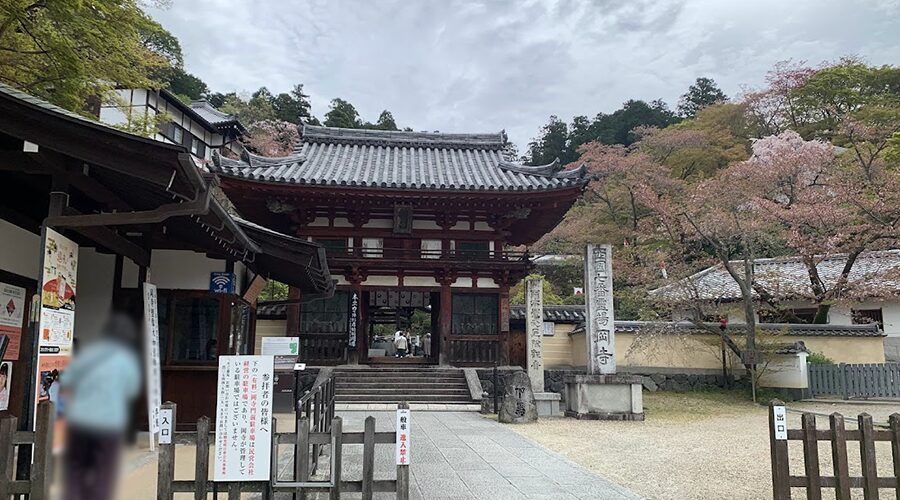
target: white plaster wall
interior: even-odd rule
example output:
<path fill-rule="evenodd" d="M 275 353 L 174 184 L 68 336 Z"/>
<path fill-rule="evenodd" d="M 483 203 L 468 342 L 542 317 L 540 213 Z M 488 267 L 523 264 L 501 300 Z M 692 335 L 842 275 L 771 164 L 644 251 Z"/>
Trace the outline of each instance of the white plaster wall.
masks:
<path fill-rule="evenodd" d="M 363 283 L 364 285 L 373 286 L 399 286 L 399 281 L 398 277 L 394 276 L 369 276 Z"/>
<path fill-rule="evenodd" d="M 441 228 L 435 221 L 431 220 L 414 220 L 411 227 L 415 230 L 440 230 Z"/>
<path fill-rule="evenodd" d="M 479 288 L 500 288 L 492 278 L 479 277 L 477 283 Z"/>
<path fill-rule="evenodd" d="M 40 236 L 0 219 L 0 257 L 0 269 L 36 280 L 38 279 L 40 243 Z"/>
<path fill-rule="evenodd" d="M 453 288 L 470 288 L 473 286 L 473 282 L 472 278 L 468 277 L 460 277 L 450 286 Z"/>
<path fill-rule="evenodd" d="M 371 219 L 361 227 L 366 228 L 391 229 L 393 228 L 393 219 Z"/>
<path fill-rule="evenodd" d="M 769 362 L 759 380 L 761 386 L 765 387 L 803 389 L 808 387 L 807 359 L 808 355 L 804 353 L 796 354 L 775 355 L 773 360 Z"/>
<path fill-rule="evenodd" d="M 404 277 L 404 287 L 436 287 L 440 286 L 438 282 L 432 277 L 416 276 L 412 276 L 408 277 Z"/>
<path fill-rule="evenodd" d="M 205 254 L 188 251 L 174 250 L 156 250 L 152 251 L 150 281 L 160 288 L 167 289 L 208 290 L 210 273 L 224 271 L 227 263 L 223 260 L 208 259 Z"/>
<path fill-rule="evenodd" d="M 80 248 L 79 252 L 75 323 L 75 336 L 82 340 L 97 335 L 103 326 L 112 308 L 112 296 L 115 261 L 115 256 L 111 254 L 101 254 L 90 248 Z"/>

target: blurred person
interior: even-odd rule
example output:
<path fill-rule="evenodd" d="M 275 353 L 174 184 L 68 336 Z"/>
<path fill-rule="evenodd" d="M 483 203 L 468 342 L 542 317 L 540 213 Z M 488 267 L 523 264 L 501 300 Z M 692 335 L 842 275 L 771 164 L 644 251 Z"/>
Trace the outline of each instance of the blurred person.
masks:
<path fill-rule="evenodd" d="M 399 358 L 405 358 L 407 351 L 409 343 L 405 333 L 401 332 L 399 336 L 395 340 L 395 345 L 397 349 L 397 354 L 395 355 Z"/>
<path fill-rule="evenodd" d="M 66 417 L 68 426 L 66 453 L 64 459 L 66 477 L 63 499 L 68 500 L 109 500 L 114 494 L 120 454 L 130 417 L 131 404 L 141 391 L 141 371 L 137 348 L 139 337 L 138 328 L 134 320 L 125 314 L 113 313 L 97 340 L 80 348 L 62 375 L 62 388 L 67 402 Z"/>
<path fill-rule="evenodd" d="M 431 333 L 427 332 L 424 337 L 423 342 L 424 357 L 431 358 Z"/>
<path fill-rule="evenodd" d="M 9 374 L 9 363 L 0 363 L 0 411 L 7 410 L 9 401 L 9 392 L 8 388 Z"/>

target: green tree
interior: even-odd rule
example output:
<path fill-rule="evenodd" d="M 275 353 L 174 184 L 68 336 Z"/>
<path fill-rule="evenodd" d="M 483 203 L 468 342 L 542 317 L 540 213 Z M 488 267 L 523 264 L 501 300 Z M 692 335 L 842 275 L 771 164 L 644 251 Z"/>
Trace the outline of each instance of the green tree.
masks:
<path fill-rule="evenodd" d="M 528 154 L 528 164 L 533 165 L 542 165 L 550 163 L 558 158 L 564 165 L 576 159 L 576 155 L 570 146 L 568 126 L 556 116 L 552 115 L 549 119 L 548 123 L 542 127 L 539 138 L 534 139 L 529 143 Z"/>
<path fill-rule="evenodd" d="M 334 98 L 330 104 L 330 110 L 325 116 L 324 125 L 327 127 L 352 128 L 360 128 L 362 124 L 359 114 L 355 107 L 351 103 L 339 98 Z"/>
<path fill-rule="evenodd" d="M 703 108 L 726 101 L 727 97 L 714 80 L 704 77 L 700 77 L 689 87 L 687 92 L 681 96 L 678 106 L 678 112 L 680 116 L 687 118 L 693 117 Z"/>
<path fill-rule="evenodd" d="M 510 289 L 510 303 L 520 305 L 525 303 L 525 289 L 524 285 L 525 281 L 531 278 L 542 278 L 543 303 L 546 305 L 561 305 L 565 303 L 560 296 L 554 289 L 553 285 L 539 274 L 531 274 L 519 282 Z"/>
<path fill-rule="evenodd" d="M 302 84 L 296 84 L 289 93 L 280 93 L 271 100 L 276 119 L 291 123 L 298 124 L 305 120 L 308 120 L 311 116 L 310 112 L 311 106 L 308 95 L 304 93 Z"/>
<path fill-rule="evenodd" d="M 383 110 L 380 115 L 378 119 L 374 125 L 366 128 L 372 128 L 382 130 L 386 130 L 395 131 L 399 130 L 397 126 L 394 118 L 391 112 L 387 110 Z"/>
<path fill-rule="evenodd" d="M 209 94 L 209 89 L 206 83 L 197 77 L 185 71 L 179 67 L 175 67 L 167 71 L 168 75 L 165 79 L 168 85 L 168 90 L 187 103 L 191 101 L 203 99 L 207 98 Z"/>
<path fill-rule="evenodd" d="M 82 111 L 89 97 L 107 95 L 109 90 L 118 86 L 145 88 L 157 88 L 162 82 L 153 79 L 154 72 L 177 61 L 179 54 L 171 51 L 171 44 L 156 42 L 165 39 L 163 28 L 143 12 L 137 0 L 105 1 L 58 0 L 48 1 L 20 0 L 4 0 L 0 5 L 0 81 L 74 111 Z"/>
<path fill-rule="evenodd" d="M 640 126 L 650 126 L 663 128 L 678 122 L 678 117 L 669 109 L 667 104 L 660 100 L 653 101 L 649 104 L 641 100 L 629 100 L 624 103 L 622 108 L 609 115 L 598 114 L 592 124 L 590 138 L 606 144 L 616 144 L 629 145 L 639 139 L 631 131 Z M 576 148 L 582 144 L 574 144 Z"/>

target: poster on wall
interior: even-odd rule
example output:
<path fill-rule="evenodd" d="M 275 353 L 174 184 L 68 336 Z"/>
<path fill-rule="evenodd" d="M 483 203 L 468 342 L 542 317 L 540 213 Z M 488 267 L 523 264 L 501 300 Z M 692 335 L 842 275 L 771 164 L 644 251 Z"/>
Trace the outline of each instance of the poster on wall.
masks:
<path fill-rule="evenodd" d="M 65 405 L 65 400 L 60 390 L 60 380 L 70 360 L 70 355 L 39 355 L 38 360 L 38 373 L 36 392 L 36 402 L 47 401 L 53 402 L 55 406 L 56 418 L 54 429 L 54 440 L 53 447 L 54 451 L 59 451 L 65 441 L 65 421 L 64 417 Z M 35 412 L 37 407 L 36 403 Z"/>
<path fill-rule="evenodd" d="M 0 411 L 7 411 L 9 406 L 10 390 L 12 377 L 12 363 L 7 361 L 5 362 L 0 362 Z"/>
<path fill-rule="evenodd" d="M 154 443 L 154 436 L 159 430 L 159 413 L 161 406 L 161 376 L 158 313 L 158 299 L 156 285 L 144 282 L 143 289 L 145 344 L 145 364 L 147 384 L 148 426 L 150 437 L 151 450 L 155 448 Z"/>
<path fill-rule="evenodd" d="M 271 455 L 273 382 L 273 356 L 254 355 L 219 356 L 217 394 L 217 408 L 214 480 L 218 482 L 243 481 L 269 481 Z"/>
<path fill-rule="evenodd" d="M 0 335 L 6 335 L 9 340 L 6 352 L 3 356 L 3 360 L 13 361 L 18 360 L 20 349 L 23 325 L 23 319 L 25 308 L 25 299 L 26 291 L 24 288 L 0 282 Z"/>
<path fill-rule="evenodd" d="M 42 278 L 41 283 L 41 299 L 39 353 L 44 354 L 71 353 L 74 331 L 78 249 L 77 244 L 53 230 L 46 227 L 44 247 Z"/>

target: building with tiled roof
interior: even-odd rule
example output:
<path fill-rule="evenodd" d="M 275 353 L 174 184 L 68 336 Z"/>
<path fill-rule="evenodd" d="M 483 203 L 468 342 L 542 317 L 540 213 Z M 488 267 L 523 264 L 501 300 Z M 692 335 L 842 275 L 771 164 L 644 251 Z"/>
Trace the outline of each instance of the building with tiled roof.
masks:
<path fill-rule="evenodd" d="M 558 161 L 543 166 L 529 166 L 514 162 L 505 133 L 435 133 L 332 128 L 303 125 L 293 155 L 272 159 L 243 152 L 239 160 L 216 156 L 210 168 L 218 175 L 221 185 L 245 219 L 325 245 L 331 272 L 338 277 L 337 293 L 325 311 L 303 313 L 319 306 L 294 305 L 286 309 L 288 331 L 314 346 L 329 338 L 326 363 L 379 361 L 369 346 L 379 331 L 404 328 L 415 309 L 430 316 L 434 350 L 425 362 L 471 365 L 524 364 L 524 352 L 513 351 L 509 336 L 509 288 L 528 273 L 533 264 L 524 249 L 553 228 L 583 191 L 588 179 L 583 166 L 566 170 Z M 358 309 L 356 317 L 338 317 L 336 312 L 349 310 L 355 303 Z"/>

